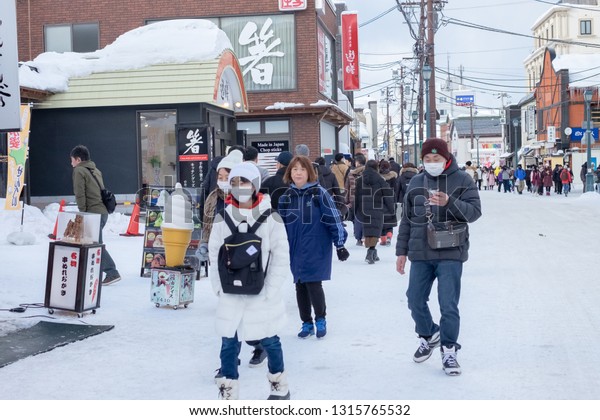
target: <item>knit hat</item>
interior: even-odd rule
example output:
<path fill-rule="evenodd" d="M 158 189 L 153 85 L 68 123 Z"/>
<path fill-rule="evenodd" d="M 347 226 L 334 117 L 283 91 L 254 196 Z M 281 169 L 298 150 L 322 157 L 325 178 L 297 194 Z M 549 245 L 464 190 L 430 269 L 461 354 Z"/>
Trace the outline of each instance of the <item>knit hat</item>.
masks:
<path fill-rule="evenodd" d="M 298 156 L 304 156 L 308 157 L 310 153 L 308 146 L 304 144 L 300 144 L 296 146 L 295 151 L 295 155 Z"/>
<path fill-rule="evenodd" d="M 233 178 L 237 177 L 241 177 L 246 179 L 250 181 L 253 185 L 256 192 L 259 192 L 261 184 L 261 176 L 258 168 L 253 162 L 247 161 L 234 166 L 229 174 L 228 180 L 230 184 Z"/>
<path fill-rule="evenodd" d="M 241 151 L 237 150 L 233 150 L 226 156 L 221 160 L 217 167 L 217 173 L 221 168 L 225 168 L 231 170 L 235 166 L 242 163 L 243 159 L 243 155 Z"/>
<path fill-rule="evenodd" d="M 444 140 L 437 138 L 429 138 L 423 143 L 421 153 L 421 158 L 428 154 L 437 154 L 441 156 L 446 160 L 450 160 L 452 156 L 448 150 L 447 144 Z"/>
<path fill-rule="evenodd" d="M 277 162 L 284 166 L 288 166 L 293 157 L 292 153 L 288 151 L 284 151 L 280 153 L 276 159 Z"/>

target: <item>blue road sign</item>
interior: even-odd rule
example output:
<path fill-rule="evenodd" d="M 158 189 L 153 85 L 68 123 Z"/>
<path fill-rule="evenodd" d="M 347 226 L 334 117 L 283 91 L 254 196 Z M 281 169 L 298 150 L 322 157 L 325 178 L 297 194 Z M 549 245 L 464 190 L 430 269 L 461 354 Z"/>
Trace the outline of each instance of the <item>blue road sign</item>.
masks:
<path fill-rule="evenodd" d="M 456 105 L 461 106 L 466 106 L 474 104 L 474 95 L 456 95 Z"/>

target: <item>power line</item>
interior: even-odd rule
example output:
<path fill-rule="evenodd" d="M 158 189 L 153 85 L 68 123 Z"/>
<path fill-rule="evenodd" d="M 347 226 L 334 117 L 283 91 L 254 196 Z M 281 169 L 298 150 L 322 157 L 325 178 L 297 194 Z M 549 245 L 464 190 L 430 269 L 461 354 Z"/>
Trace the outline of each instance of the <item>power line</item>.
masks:
<path fill-rule="evenodd" d="M 558 6 L 571 8 L 596 12 L 600 12 L 600 9 L 593 9 L 584 7 L 580 5 L 571 4 L 565 3 L 553 3 L 548 1 L 540 0 L 533 0 L 539 3 L 548 4 L 554 6 Z"/>
<path fill-rule="evenodd" d="M 359 23 L 359 28 L 361 28 L 369 24 L 374 22 L 388 14 L 394 10 L 397 9 L 397 6 L 394 6 L 389 9 L 381 13 L 377 16 L 367 21 L 360 24 Z"/>

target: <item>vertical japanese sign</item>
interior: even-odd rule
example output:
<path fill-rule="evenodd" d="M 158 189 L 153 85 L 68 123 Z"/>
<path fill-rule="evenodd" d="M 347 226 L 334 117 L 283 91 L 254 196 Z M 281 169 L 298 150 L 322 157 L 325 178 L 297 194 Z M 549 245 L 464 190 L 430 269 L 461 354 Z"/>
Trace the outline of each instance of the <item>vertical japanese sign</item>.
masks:
<path fill-rule="evenodd" d="M 80 248 L 69 246 L 56 245 L 54 248 L 51 277 L 52 281 L 52 285 L 49 298 L 49 307 L 68 309 L 74 310 L 77 296 L 77 289 L 80 255 Z"/>
<path fill-rule="evenodd" d="M 307 8 L 307 4 L 308 0 L 279 0 L 279 10 L 282 11 L 293 11 L 304 10 Z"/>
<path fill-rule="evenodd" d="M 21 205 L 19 200 L 24 183 L 26 161 L 28 156 L 28 143 L 30 120 L 30 108 L 27 104 L 20 106 L 20 113 L 22 130 L 19 132 L 11 132 L 7 133 L 7 141 L 8 145 L 7 150 L 8 163 L 7 174 L 7 193 L 5 203 L 5 210 L 19 210 Z"/>
<path fill-rule="evenodd" d="M 332 99 L 333 93 L 333 59 L 332 55 L 333 48 L 331 39 L 320 26 L 317 29 L 318 57 L 319 92 Z"/>
<path fill-rule="evenodd" d="M 177 125 L 177 138 L 178 160 L 179 169 L 178 174 L 178 181 L 186 188 L 199 188 L 208 172 L 208 167 L 210 159 L 210 151 L 212 148 L 212 135 L 209 125 L 199 123 L 197 124 Z"/>
<path fill-rule="evenodd" d="M 360 90 L 359 71 L 358 33 L 358 20 L 356 12 L 343 12 L 341 18 L 342 44 L 342 58 L 343 80 L 343 88 L 345 91 Z"/>
<path fill-rule="evenodd" d="M 16 18 L 16 7 L 15 0 L 2 1 L 0 9 L 0 132 L 7 131 L 18 131 L 21 129 L 20 122 L 20 97 L 18 73 L 17 35 Z"/>

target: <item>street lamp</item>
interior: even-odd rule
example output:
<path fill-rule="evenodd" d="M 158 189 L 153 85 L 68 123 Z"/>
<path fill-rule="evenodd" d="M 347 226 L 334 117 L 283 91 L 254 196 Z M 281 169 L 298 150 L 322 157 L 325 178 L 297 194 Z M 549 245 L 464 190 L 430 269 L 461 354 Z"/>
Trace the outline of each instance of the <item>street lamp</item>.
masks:
<path fill-rule="evenodd" d="M 587 171 L 585 181 L 586 181 L 585 188 L 585 192 L 589 192 L 594 191 L 593 182 L 594 184 L 593 177 L 591 161 L 591 140 L 592 136 L 591 129 L 591 112 L 590 105 L 593 95 L 593 91 L 587 88 L 584 92 L 585 109 L 586 117 L 586 132 L 587 164 Z"/>
<path fill-rule="evenodd" d="M 417 141 L 416 124 L 418 117 L 418 112 L 415 110 L 413 110 L 411 116 L 412 116 L 414 132 L 414 141 L 413 139 L 414 145 L 414 161 L 415 167 L 418 167 L 417 146 Z"/>
<path fill-rule="evenodd" d="M 426 92 L 425 97 L 426 95 L 426 128 L 427 138 L 433 137 L 431 124 L 429 112 L 430 103 L 429 98 L 429 82 L 431 78 L 432 74 L 432 68 L 426 63 L 423 67 L 422 72 L 422 76 L 425 83 Z"/>
<path fill-rule="evenodd" d="M 409 128 L 405 131 L 406 143 L 406 149 L 410 150 L 408 144 L 409 144 L 410 134 L 410 128 Z M 403 143 L 402 154 L 402 164 L 406 163 L 408 160 L 406 155 L 405 154 L 404 144 Z"/>
<path fill-rule="evenodd" d="M 514 156 L 513 157 L 513 169 L 517 170 L 516 169 L 517 165 L 517 149 L 516 151 L 517 143 L 517 128 L 518 128 L 520 124 L 520 120 L 517 118 L 513 118 L 512 123 L 514 128 L 513 149 Z"/>
<path fill-rule="evenodd" d="M 479 141 L 480 137 L 481 136 L 477 135 L 475 137 L 477 149 L 477 157 L 476 155 L 477 161 L 477 167 L 480 167 L 480 163 L 479 148 Z"/>

